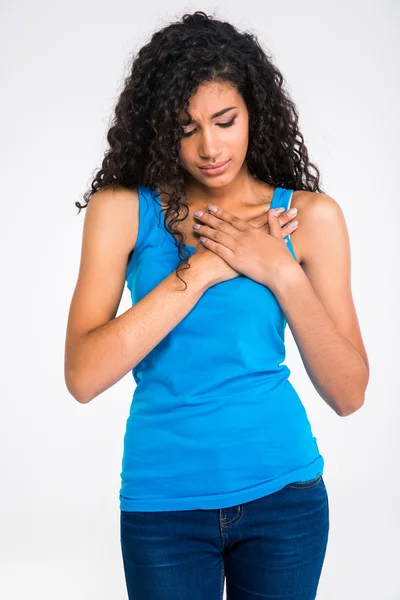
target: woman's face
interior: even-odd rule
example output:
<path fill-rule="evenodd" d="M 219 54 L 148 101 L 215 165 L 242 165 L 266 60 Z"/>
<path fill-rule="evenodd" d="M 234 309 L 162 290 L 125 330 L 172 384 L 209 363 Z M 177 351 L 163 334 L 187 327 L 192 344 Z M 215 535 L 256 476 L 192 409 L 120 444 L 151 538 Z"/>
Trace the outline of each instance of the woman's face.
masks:
<path fill-rule="evenodd" d="M 180 117 L 184 132 L 181 140 L 180 153 L 180 160 L 181 164 L 189 174 L 199 182 L 208 187 L 217 187 L 224 186 L 233 181 L 241 169 L 244 162 L 248 146 L 248 112 L 243 98 L 235 88 L 222 83 L 208 83 L 201 86 L 189 102 L 189 111 L 192 121 L 188 123 L 188 117 L 183 111 Z M 229 161 L 223 172 L 210 174 L 201 168 L 208 164 L 224 162 Z M 225 111 L 217 117 L 213 115 Z"/>

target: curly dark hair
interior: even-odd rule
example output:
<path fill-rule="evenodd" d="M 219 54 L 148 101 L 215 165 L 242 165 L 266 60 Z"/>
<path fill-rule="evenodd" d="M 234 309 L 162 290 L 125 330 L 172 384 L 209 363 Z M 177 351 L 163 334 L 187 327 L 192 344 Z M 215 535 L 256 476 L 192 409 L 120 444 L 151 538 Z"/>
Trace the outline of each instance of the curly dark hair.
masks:
<path fill-rule="evenodd" d="M 175 272 L 178 277 L 180 268 L 188 268 L 189 251 L 185 246 L 184 234 L 176 229 L 176 225 L 187 217 L 189 210 L 184 201 L 186 197 L 185 171 L 179 161 L 180 141 L 184 130 L 179 118 L 182 111 L 187 115 L 190 98 L 203 83 L 215 82 L 231 84 L 242 96 L 249 114 L 249 140 L 246 158 L 247 167 L 252 176 L 275 187 L 323 192 L 319 185 L 320 170 L 309 159 L 303 137 L 298 128 L 299 113 L 283 87 L 284 79 L 253 33 L 241 33 L 230 23 L 219 20 L 200 11 L 191 14 L 184 14 L 181 19 L 155 32 L 148 43 L 141 48 L 133 59 L 131 68 L 115 108 L 115 116 L 106 137 L 110 147 L 106 152 L 101 166 L 92 182 L 90 190 L 83 194 L 85 205 L 75 202 L 80 211 L 86 207 L 92 195 L 101 188 L 120 185 L 130 189 L 137 186 L 150 187 L 157 198 L 157 190 L 169 197 L 165 212 L 165 229 L 174 237 L 178 250 L 179 263 Z M 186 216 L 178 218 L 184 207 Z M 172 193 L 163 188 L 165 184 Z"/>

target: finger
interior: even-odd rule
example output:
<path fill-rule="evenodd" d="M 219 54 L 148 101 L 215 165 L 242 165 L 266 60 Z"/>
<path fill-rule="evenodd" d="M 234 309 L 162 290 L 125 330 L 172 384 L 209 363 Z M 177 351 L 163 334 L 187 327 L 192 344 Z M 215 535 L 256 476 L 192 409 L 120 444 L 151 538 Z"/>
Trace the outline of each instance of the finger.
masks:
<path fill-rule="evenodd" d="M 282 227 L 286 225 L 291 220 L 295 218 L 295 214 L 292 215 L 291 216 L 287 210 L 286 212 L 284 207 L 280 207 L 273 210 L 279 211 L 279 222 Z M 253 225 L 257 227 L 262 227 L 268 223 L 268 211 L 264 211 L 261 216 L 250 220 Z M 297 209 L 296 212 L 297 215 Z"/>
<path fill-rule="evenodd" d="M 286 211 L 280 215 L 279 219 L 281 226 L 282 227 L 289 223 L 290 221 L 295 220 L 297 213 L 298 212 L 296 208 L 291 208 L 290 211 Z"/>
<path fill-rule="evenodd" d="M 281 226 L 279 221 L 279 217 L 275 216 L 273 210 L 269 210 L 268 213 L 268 223 L 270 231 L 270 235 L 279 239 L 282 239 L 282 231 Z"/>
<path fill-rule="evenodd" d="M 202 235 L 199 239 L 200 244 L 201 244 L 207 249 L 222 257 L 223 259 L 227 261 L 227 257 L 233 255 L 233 249 L 225 245 Z"/>
<path fill-rule="evenodd" d="M 203 215 L 210 215 L 211 219 L 216 218 L 236 228 L 237 230 L 242 231 L 247 230 L 247 223 L 235 215 L 219 207 L 208 205 L 207 208 L 207 212 Z M 210 222 L 211 226 L 213 226 L 213 221 L 206 220 L 207 224 Z"/>
<path fill-rule="evenodd" d="M 234 236 L 227 233 L 219 228 L 214 228 L 209 226 L 205 224 L 201 224 L 196 231 L 200 237 L 199 239 L 206 238 L 207 241 L 211 241 L 215 244 L 218 244 L 232 250 L 234 249 L 236 243 L 236 239 Z M 236 235 L 238 235 L 238 231 L 234 230 L 232 231 L 236 231 Z"/>
<path fill-rule="evenodd" d="M 215 207 L 216 211 L 209 212 L 209 204 L 207 210 L 202 216 L 197 216 L 195 210 L 194 216 L 204 223 L 215 229 L 218 229 L 234 237 L 235 235 L 235 231 L 247 231 L 250 226 L 247 222 L 241 219 L 235 215 L 219 207 Z"/>
<path fill-rule="evenodd" d="M 281 228 L 281 232 L 282 238 L 293 232 L 298 226 L 298 222 L 295 218 L 297 211 L 296 209 L 296 214 L 290 215 L 288 211 L 281 213 L 278 218 Z M 264 219 L 257 219 L 253 220 L 253 224 L 255 227 L 264 228 L 269 233 L 268 217 L 268 213 L 262 217 Z M 279 208 L 274 210 L 280 210 Z M 284 210 L 284 208 L 281 209 Z"/>
<path fill-rule="evenodd" d="M 247 222 L 254 227 L 259 228 L 261 228 L 268 224 L 268 220 L 267 211 L 264 210 L 262 214 L 248 220 Z"/>
<path fill-rule="evenodd" d="M 287 225 L 282 228 L 281 227 L 282 236 L 285 237 L 290 234 L 297 229 L 299 223 L 293 216 L 292 219 Z"/>

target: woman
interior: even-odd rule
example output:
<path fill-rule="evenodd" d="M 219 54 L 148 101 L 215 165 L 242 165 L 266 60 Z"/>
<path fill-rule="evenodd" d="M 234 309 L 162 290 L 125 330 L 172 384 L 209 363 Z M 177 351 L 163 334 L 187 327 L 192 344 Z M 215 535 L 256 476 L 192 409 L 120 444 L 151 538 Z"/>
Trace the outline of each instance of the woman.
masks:
<path fill-rule="evenodd" d="M 340 416 L 350 415 L 362 406 L 370 369 L 350 291 L 350 252 L 346 224 L 338 203 L 319 188 L 319 170 L 309 161 L 293 103 L 283 89 L 283 77 L 251 34 L 238 32 L 233 26 L 197 11 L 155 33 L 137 55 L 116 107 L 116 116 L 108 135 L 110 148 L 86 198 L 86 211 L 79 276 L 70 309 L 66 341 L 65 374 L 68 390 L 81 403 L 89 402 L 132 370 L 136 384 L 124 440 L 120 495 L 122 552 L 129 599 L 222 599 L 225 576 L 229 600 L 243 600 L 261 597 L 309 600 L 315 597 L 325 555 L 329 526 L 328 498 L 323 478 L 324 463 L 302 402 L 288 379 L 291 370 L 285 365 L 284 329 L 288 321 L 309 377 L 322 399 Z M 132 295 L 132 308 L 116 317 L 125 281 Z M 299 215 L 299 228 L 288 208 Z"/>

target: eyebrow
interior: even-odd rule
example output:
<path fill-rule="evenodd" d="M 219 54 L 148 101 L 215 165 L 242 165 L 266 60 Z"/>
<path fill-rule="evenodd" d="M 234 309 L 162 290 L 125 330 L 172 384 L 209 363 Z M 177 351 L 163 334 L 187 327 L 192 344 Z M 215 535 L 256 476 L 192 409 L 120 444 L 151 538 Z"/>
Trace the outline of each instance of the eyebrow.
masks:
<path fill-rule="evenodd" d="M 228 107 L 221 110 L 211 115 L 210 119 L 213 119 L 218 117 L 221 116 L 227 112 L 236 108 L 238 108 L 234 106 L 230 107 Z M 197 121 L 192 119 L 189 119 L 191 120 L 183 124 L 185 125 L 185 126 L 193 123 L 197 123 Z"/>

